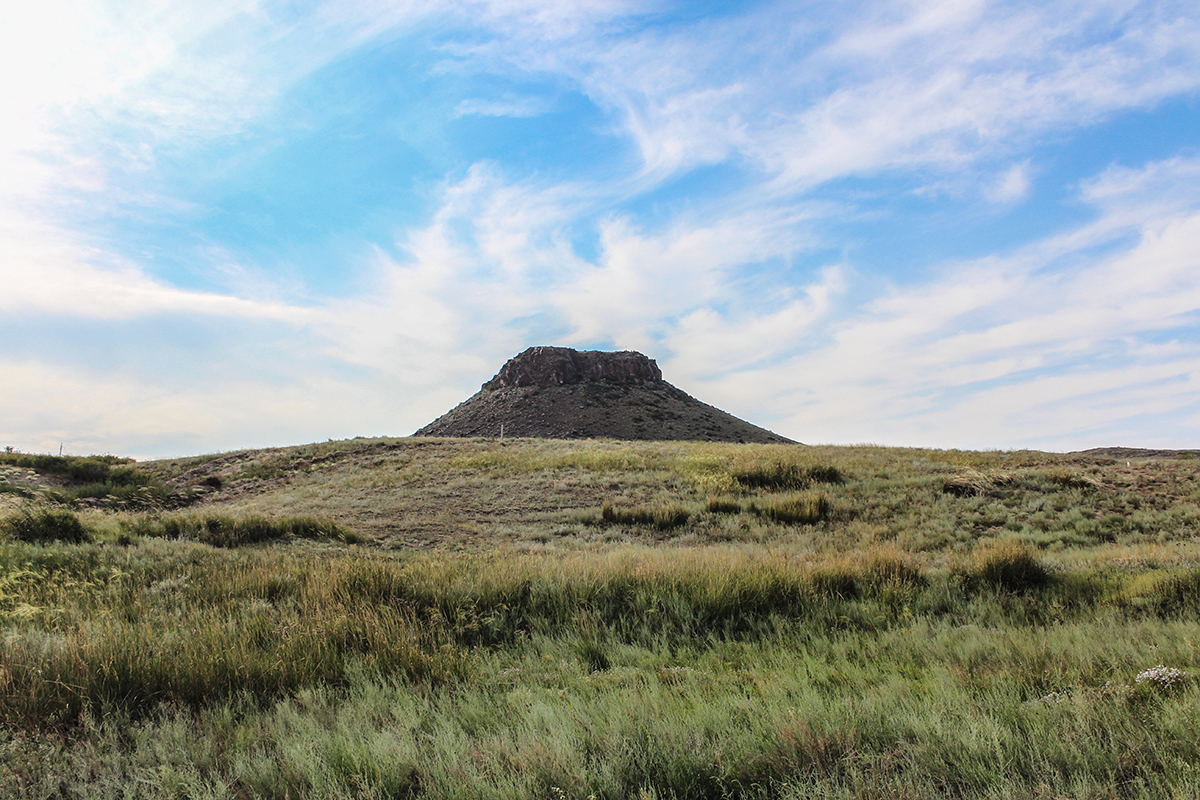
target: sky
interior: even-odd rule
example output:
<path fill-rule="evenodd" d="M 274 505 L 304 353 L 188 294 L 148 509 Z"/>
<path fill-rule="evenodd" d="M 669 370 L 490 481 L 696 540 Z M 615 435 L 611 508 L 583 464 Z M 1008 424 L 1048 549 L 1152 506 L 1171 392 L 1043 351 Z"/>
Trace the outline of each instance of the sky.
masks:
<path fill-rule="evenodd" d="M 147 459 L 364 436 L 408 435 L 471 395 L 510 358 L 531 345 L 637 350 L 657 360 L 666 379 L 699 399 L 801 442 L 950 448 L 1070 450 L 1101 446 L 1200 448 L 1200 7 L 1192 0 L 683 2 L 627 0 L 328 0 L 44 0 L 4 9 L 0 44 L 0 445 L 28 452 L 109 453 Z"/>

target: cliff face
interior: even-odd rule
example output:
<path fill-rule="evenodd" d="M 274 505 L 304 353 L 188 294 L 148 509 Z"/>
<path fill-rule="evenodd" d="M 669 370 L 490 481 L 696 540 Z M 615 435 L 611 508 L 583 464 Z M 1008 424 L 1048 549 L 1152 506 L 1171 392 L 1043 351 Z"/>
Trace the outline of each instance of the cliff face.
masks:
<path fill-rule="evenodd" d="M 652 359 L 633 351 L 606 352 L 594 351 L 577 351 L 568 347 L 532 347 L 506 362 L 497 375 L 483 385 L 483 390 L 495 390 L 515 387 L 568 385 L 583 382 L 602 382 L 623 384 L 662 380 L 661 371 Z"/>

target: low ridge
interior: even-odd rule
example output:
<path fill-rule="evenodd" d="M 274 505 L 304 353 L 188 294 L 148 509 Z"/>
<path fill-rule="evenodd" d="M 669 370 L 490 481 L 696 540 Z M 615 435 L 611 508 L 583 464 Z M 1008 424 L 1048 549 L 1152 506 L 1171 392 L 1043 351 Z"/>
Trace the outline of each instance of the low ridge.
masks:
<path fill-rule="evenodd" d="M 661 371 L 653 359 L 634 351 L 606 352 L 535 346 L 510 359 L 476 394 L 413 435 L 454 437 L 497 436 L 565 439 L 604 438 L 627 440 L 685 440 L 768 443 L 795 443 L 789 439 L 738 418 L 694 398 L 662 379 Z"/>

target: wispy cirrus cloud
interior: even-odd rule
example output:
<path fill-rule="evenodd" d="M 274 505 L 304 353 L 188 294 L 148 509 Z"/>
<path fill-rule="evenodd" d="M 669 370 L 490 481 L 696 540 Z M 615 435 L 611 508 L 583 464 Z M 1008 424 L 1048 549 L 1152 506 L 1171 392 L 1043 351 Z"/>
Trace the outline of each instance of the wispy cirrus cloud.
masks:
<path fill-rule="evenodd" d="M 469 98 L 456 104 L 454 115 L 459 117 L 471 115 L 501 117 L 535 117 L 546 113 L 554 107 L 547 98 L 535 97 L 522 97 L 508 96 L 497 99 Z"/>
<path fill-rule="evenodd" d="M 828 322 L 825 343 L 797 351 L 782 368 L 730 372 L 714 392 L 731 398 L 742 380 L 763 383 L 784 428 L 816 440 L 859 441 L 878 439 L 917 445 L 934 430 L 952 430 L 963 446 L 1084 446 L 1092 432 L 1117 424 L 1145 438 L 1154 426 L 1137 421 L 1150 414 L 1171 412 L 1186 417 L 1200 376 L 1200 343 L 1195 335 L 1200 317 L 1200 193 L 1176 194 L 1170 214 L 1160 206 L 1178 172 L 1194 170 L 1198 161 L 1174 159 L 1136 171 L 1118 170 L 1086 185 L 1080 195 L 1098 204 L 1102 216 L 1093 223 L 1026 245 L 1007 255 L 944 266 L 940 274 L 907 288 L 885 292 L 870 304 Z M 1195 427 L 1162 434 L 1157 443 L 1200 435 Z"/>
<path fill-rule="evenodd" d="M 609 38 L 603 28 L 533 29 L 478 46 L 478 57 L 511 62 L 522 69 L 569 75 L 598 103 L 617 113 L 623 132 L 637 144 L 645 172 L 662 177 L 740 155 L 775 177 L 777 188 L 801 189 L 846 175 L 901 168 L 926 167 L 957 170 L 974 160 L 1004 158 L 1052 127 L 1085 125 L 1123 109 L 1140 108 L 1200 87 L 1199 13 L 1186 3 L 1136 4 L 1126 3 L 1062 4 L 913 2 L 859 4 L 850 15 L 829 7 L 823 25 L 791 4 L 761 4 L 745 15 Z"/>

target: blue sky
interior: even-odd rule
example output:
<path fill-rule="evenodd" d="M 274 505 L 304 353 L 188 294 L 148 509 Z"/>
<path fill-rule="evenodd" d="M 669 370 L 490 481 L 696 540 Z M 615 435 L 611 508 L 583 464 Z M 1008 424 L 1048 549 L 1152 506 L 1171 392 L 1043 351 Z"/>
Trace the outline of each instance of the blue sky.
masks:
<path fill-rule="evenodd" d="M 509 357 L 534 344 L 639 350 L 658 360 L 666 378 L 698 398 L 803 442 L 976 448 L 1200 447 L 1200 11 L 1193 2 L 689 2 L 486 0 L 479 2 L 63 1 L 6 10 L 1 31 L 0 228 L 0 443 L 28 451 L 109 452 L 146 458 L 348 437 L 408 434 L 475 392 Z"/>

